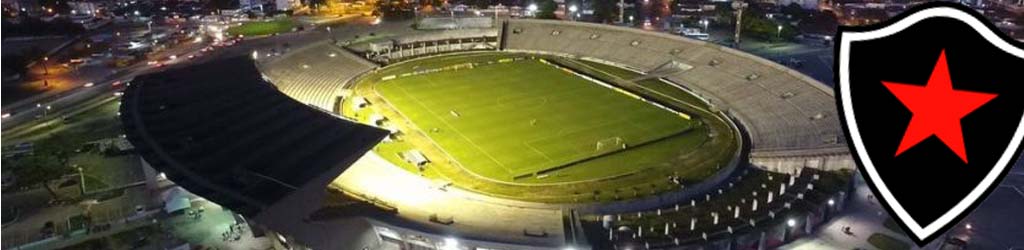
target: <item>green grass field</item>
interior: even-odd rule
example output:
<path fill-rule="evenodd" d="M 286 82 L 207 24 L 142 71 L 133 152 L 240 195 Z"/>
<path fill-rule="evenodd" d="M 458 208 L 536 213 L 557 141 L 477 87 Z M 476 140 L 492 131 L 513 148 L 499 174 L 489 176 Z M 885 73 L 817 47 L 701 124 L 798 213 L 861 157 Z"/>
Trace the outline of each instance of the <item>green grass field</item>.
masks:
<path fill-rule="evenodd" d="M 491 64 L 474 68 L 440 72 L 404 77 L 379 83 L 375 88 L 382 96 L 465 168 L 473 173 L 496 180 L 509 181 L 548 170 L 581 168 L 576 171 L 594 171 L 606 175 L 624 171 L 623 167 L 608 166 L 596 169 L 588 167 L 591 158 L 602 158 L 632 151 L 631 147 L 654 143 L 690 132 L 694 122 L 673 112 L 649 104 L 643 101 L 537 60 L 521 60 L 515 62 Z M 622 159 L 621 163 L 628 163 L 630 159 Z"/>
<path fill-rule="evenodd" d="M 670 83 L 654 79 L 634 83 L 622 80 L 636 78 L 641 74 L 625 69 L 568 58 L 534 54 L 481 52 L 435 56 L 396 63 L 357 78 L 335 111 L 354 120 L 376 125 L 375 117 L 387 117 L 383 127 L 401 130 L 397 138 L 377 145 L 373 151 L 396 166 L 427 179 L 495 197 L 546 203 L 604 202 L 637 198 L 668 192 L 703 181 L 717 173 L 735 159 L 740 146 L 737 133 L 726 117 L 707 108 L 702 99 Z M 431 162 L 421 168 L 407 161 L 400 155 L 411 150 L 421 151 Z M 638 97 L 659 103 L 672 110 L 663 109 L 637 99 Z M 591 81 L 570 72 L 583 74 L 615 88 Z M 355 107 L 356 101 L 364 99 L 371 104 L 361 108 Z M 597 148 L 598 141 L 604 141 L 609 147 Z M 667 177 L 677 177 L 680 183 L 670 182 Z M 464 66 L 456 71 L 450 71 L 456 65 Z M 688 115 L 691 119 L 685 119 L 678 114 Z M 399 78 L 383 80 L 391 75 Z"/>
<path fill-rule="evenodd" d="M 870 235 L 867 241 L 873 246 L 879 249 L 884 250 L 907 250 L 911 248 L 910 244 L 900 240 L 892 236 L 886 234 L 878 233 Z"/>
<path fill-rule="evenodd" d="M 264 21 L 257 21 L 244 23 L 238 26 L 228 28 L 226 32 L 232 36 L 240 35 L 247 36 L 253 36 L 268 35 L 278 33 L 289 32 L 298 25 L 296 22 L 290 19 L 274 19 L 276 20 Z"/>

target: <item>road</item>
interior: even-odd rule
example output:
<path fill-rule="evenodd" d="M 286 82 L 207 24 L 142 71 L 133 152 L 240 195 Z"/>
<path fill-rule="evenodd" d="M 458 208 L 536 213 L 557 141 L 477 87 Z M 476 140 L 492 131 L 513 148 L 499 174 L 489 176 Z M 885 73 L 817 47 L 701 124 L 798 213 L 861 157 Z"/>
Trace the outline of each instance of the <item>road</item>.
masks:
<path fill-rule="evenodd" d="M 94 82 L 92 86 L 83 85 L 60 94 L 31 103 L 23 103 L 16 105 L 5 106 L 3 122 L 0 126 L 5 131 L 18 126 L 51 118 L 59 117 L 68 108 L 97 98 L 108 97 L 123 88 L 121 84 L 137 76 L 164 70 L 165 68 L 141 62 L 122 69 L 106 77 L 101 81 Z M 177 67 L 207 60 L 211 58 L 221 58 L 238 55 L 246 55 L 257 49 L 267 49 L 273 47 L 279 47 L 286 43 L 290 44 L 299 45 L 327 37 L 320 31 L 305 31 L 307 32 L 288 33 L 276 36 L 247 39 L 233 46 L 219 48 L 212 52 L 204 54 L 198 50 L 208 45 L 206 43 L 178 46 L 158 54 L 153 58 L 163 58 L 170 54 L 178 55 L 178 62 L 164 67 Z M 195 55 L 196 59 L 188 60 L 188 55 Z"/>
<path fill-rule="evenodd" d="M 178 67 L 205 61 L 215 58 L 222 58 L 241 55 L 248 55 L 255 50 L 267 50 L 274 48 L 283 51 L 286 43 L 292 48 L 332 37 L 339 40 L 350 39 L 358 35 L 366 35 L 375 31 L 399 29 L 408 29 L 408 22 L 397 22 L 378 25 L 374 24 L 374 18 L 362 17 L 351 18 L 349 23 L 331 25 L 333 31 L 327 32 L 324 26 L 299 32 L 286 33 L 274 36 L 254 37 L 247 38 L 233 46 L 221 47 L 209 53 L 202 53 L 198 50 L 209 43 L 194 44 L 190 43 L 182 46 L 177 46 L 150 57 L 155 58 L 164 58 L 168 55 L 178 55 L 178 62 L 164 67 L 158 67 L 141 62 L 119 70 L 99 81 L 95 81 L 91 87 L 81 86 L 68 91 L 32 102 L 24 102 L 3 106 L 2 130 L 7 131 L 15 127 L 52 118 L 58 117 L 68 108 L 98 98 L 106 97 L 113 94 L 124 86 L 116 86 L 137 76 L 164 70 L 168 67 Z M 187 59 L 189 55 L 197 55 L 195 59 Z"/>

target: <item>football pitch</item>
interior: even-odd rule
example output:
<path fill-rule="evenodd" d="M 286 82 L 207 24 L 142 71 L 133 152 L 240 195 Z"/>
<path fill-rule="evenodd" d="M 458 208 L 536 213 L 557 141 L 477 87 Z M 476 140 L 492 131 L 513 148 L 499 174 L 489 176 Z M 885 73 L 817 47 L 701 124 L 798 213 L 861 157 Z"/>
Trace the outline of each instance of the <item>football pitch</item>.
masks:
<path fill-rule="evenodd" d="M 478 175 L 501 181 L 514 181 L 519 178 L 541 175 L 547 171 L 569 168 L 585 168 L 588 161 L 627 151 L 634 147 L 663 140 L 690 132 L 696 123 L 680 114 L 648 103 L 633 95 L 618 91 L 535 59 L 524 59 L 511 62 L 479 64 L 475 67 L 406 76 L 380 82 L 374 88 L 381 96 L 464 168 Z"/>

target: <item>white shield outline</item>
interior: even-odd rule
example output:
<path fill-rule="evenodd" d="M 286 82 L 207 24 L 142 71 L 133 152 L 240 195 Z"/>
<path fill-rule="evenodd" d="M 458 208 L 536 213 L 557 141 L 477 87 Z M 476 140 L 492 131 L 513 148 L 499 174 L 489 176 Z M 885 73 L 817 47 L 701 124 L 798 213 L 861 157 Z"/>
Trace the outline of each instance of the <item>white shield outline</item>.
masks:
<path fill-rule="evenodd" d="M 912 239 L 919 245 L 924 245 L 937 236 L 938 232 L 946 230 L 966 215 L 965 211 L 977 206 L 983 196 L 987 196 L 994 188 L 995 182 L 1005 177 L 1012 163 L 1017 159 L 1021 142 L 1024 137 L 1024 117 L 1020 122 L 1006 150 L 1000 157 L 993 168 L 967 196 L 933 222 L 923 226 L 912 218 L 900 203 L 895 198 L 880 177 L 864 146 L 853 111 L 850 95 L 849 56 L 851 43 L 876 39 L 886 37 L 903 30 L 923 20 L 934 18 L 950 18 L 968 25 L 990 43 L 1007 53 L 1024 59 L 1024 50 L 1015 46 L 992 31 L 992 27 L 973 14 L 960 9 L 965 7 L 948 4 L 928 4 L 922 9 L 912 10 L 910 14 L 894 18 L 895 22 L 880 28 L 866 31 L 858 31 L 840 30 L 837 58 L 837 66 L 839 95 L 844 123 L 857 161 L 870 180 L 876 193 L 882 197 L 890 212 L 895 213 L 904 228 L 910 230 Z"/>

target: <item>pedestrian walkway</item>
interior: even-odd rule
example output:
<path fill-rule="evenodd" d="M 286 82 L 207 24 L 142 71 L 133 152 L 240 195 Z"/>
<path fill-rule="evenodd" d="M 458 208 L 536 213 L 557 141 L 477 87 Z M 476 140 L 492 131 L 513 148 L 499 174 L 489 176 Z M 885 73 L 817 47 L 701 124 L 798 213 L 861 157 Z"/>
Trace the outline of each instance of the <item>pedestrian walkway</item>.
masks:
<path fill-rule="evenodd" d="M 261 250 L 271 248 L 272 242 L 268 237 L 261 237 L 257 238 L 252 235 L 252 231 L 246 223 L 236 223 L 236 217 L 232 212 L 212 203 L 205 201 L 194 201 L 190 212 L 178 212 L 165 220 L 165 224 L 175 236 L 193 245 L 216 249 L 231 250 Z"/>
<path fill-rule="evenodd" d="M 878 249 L 866 240 L 873 234 L 880 233 L 888 235 L 912 245 L 912 241 L 901 232 L 896 232 L 884 226 L 885 221 L 889 219 L 888 213 L 884 211 L 862 178 L 855 178 L 855 192 L 843 213 L 839 214 L 835 219 L 822 225 L 810 236 L 799 239 L 778 249 L 787 250 L 794 250 L 865 249 Z M 849 232 L 845 231 L 843 227 L 849 227 Z"/>

